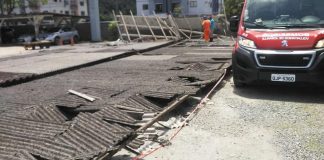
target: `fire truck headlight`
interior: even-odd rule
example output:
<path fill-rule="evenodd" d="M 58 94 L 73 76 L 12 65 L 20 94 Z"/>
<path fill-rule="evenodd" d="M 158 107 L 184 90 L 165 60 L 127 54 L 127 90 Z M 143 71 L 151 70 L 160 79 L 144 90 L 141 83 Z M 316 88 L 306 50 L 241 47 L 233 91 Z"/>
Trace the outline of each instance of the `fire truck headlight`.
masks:
<path fill-rule="evenodd" d="M 316 45 L 315 48 L 324 48 L 324 38 L 323 40 L 319 40 Z"/>
<path fill-rule="evenodd" d="M 239 45 L 244 46 L 242 47 L 252 48 L 256 48 L 256 46 L 254 42 L 255 41 L 250 40 L 240 36 L 238 40 Z"/>

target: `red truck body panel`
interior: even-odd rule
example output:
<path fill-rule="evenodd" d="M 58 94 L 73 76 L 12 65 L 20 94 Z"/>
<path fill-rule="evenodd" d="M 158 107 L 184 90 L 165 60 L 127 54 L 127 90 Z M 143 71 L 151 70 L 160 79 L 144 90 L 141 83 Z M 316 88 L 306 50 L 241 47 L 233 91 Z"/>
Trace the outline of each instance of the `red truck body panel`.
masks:
<path fill-rule="evenodd" d="M 324 38 L 324 30 L 312 29 L 302 29 L 296 30 L 298 29 L 280 30 L 274 30 L 265 29 L 261 30 L 241 30 L 241 36 L 254 41 L 258 49 L 275 50 L 299 50 L 314 49 L 314 47 L 318 41 Z M 282 43 L 285 39 L 287 42 L 288 46 L 283 46 Z"/>
<path fill-rule="evenodd" d="M 304 12 L 296 12 L 290 15 L 285 15 L 286 8 L 281 8 L 281 4 L 268 1 L 262 0 L 264 6 L 260 7 L 258 12 L 254 12 L 255 7 L 252 5 L 260 5 L 257 0 L 251 1 L 245 0 L 242 13 L 238 25 L 237 40 L 233 52 L 232 66 L 233 70 L 233 78 L 235 86 L 241 86 L 245 84 L 256 84 L 256 82 L 277 83 L 309 83 L 318 84 L 324 87 L 324 54 L 323 41 L 319 47 L 315 47 L 320 40 L 324 40 L 324 18 L 323 14 L 318 14 L 319 17 L 317 22 L 313 15 L 307 16 L 316 23 L 308 23 L 303 20 L 305 16 L 298 15 Z M 273 19 L 267 19 L 267 14 L 257 14 L 263 12 L 269 8 L 275 8 L 274 5 L 281 10 L 283 14 L 279 16 L 280 23 L 276 23 L 278 16 L 270 16 Z M 324 2 L 317 0 L 311 0 L 317 3 L 317 9 L 324 4 Z M 284 23 L 287 17 L 299 23 Z M 249 2 L 251 2 L 250 11 L 246 10 Z M 310 2 L 301 7 L 308 8 Z M 295 4 L 295 9 L 298 9 Z M 246 17 L 246 22 L 243 21 Z M 246 13 L 248 16 L 243 15 Z"/>

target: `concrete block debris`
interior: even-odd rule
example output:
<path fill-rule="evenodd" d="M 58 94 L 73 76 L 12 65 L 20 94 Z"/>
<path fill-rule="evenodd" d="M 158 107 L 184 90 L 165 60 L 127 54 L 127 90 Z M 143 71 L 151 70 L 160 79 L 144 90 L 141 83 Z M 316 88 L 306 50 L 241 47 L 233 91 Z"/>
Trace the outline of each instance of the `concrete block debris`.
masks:
<path fill-rule="evenodd" d="M 173 117 L 171 118 L 167 121 L 160 121 L 157 123 L 164 127 L 169 129 L 173 129 L 181 127 L 185 118 L 181 116 L 177 116 L 179 117 Z"/>
<path fill-rule="evenodd" d="M 107 42 L 107 44 L 106 42 L 107 46 L 119 46 L 119 45 L 124 43 L 119 39 L 118 39 L 115 41 Z"/>

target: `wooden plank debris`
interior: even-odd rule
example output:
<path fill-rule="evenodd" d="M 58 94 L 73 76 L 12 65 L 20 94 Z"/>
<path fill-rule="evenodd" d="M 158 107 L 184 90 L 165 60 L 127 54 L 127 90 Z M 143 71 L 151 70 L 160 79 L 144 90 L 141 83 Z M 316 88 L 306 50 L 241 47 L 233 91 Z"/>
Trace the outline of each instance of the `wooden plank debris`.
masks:
<path fill-rule="evenodd" d="M 168 40 L 173 39 L 179 39 L 181 38 L 190 39 L 194 36 L 200 36 L 204 33 L 201 31 L 192 29 L 195 27 L 197 30 L 197 21 L 193 24 L 189 22 L 188 17 L 183 17 L 183 24 L 178 21 L 171 15 L 165 16 L 167 17 L 160 16 L 153 12 L 153 16 L 145 16 L 142 12 L 142 16 L 134 16 L 132 12 L 130 12 L 130 15 L 124 15 L 121 11 L 119 16 L 114 14 L 115 21 L 119 22 L 118 23 L 118 28 L 121 27 L 123 28 L 119 30 L 121 37 L 128 37 L 125 39 L 136 41 L 140 40 L 141 42 L 145 38 L 152 38 L 155 40 L 160 39 L 164 39 Z M 149 37 L 148 33 L 152 34 Z M 147 35 L 143 35 L 144 32 Z"/>
<path fill-rule="evenodd" d="M 166 40 L 168 40 L 168 39 L 162 26 L 158 18 L 155 13 L 156 12 L 153 12 L 156 19 L 159 25 L 159 27 L 160 27 L 163 34 Z"/>
<path fill-rule="evenodd" d="M 148 21 L 147 20 L 146 15 L 145 17 L 144 13 L 142 13 L 144 20 L 150 31 L 155 40 L 157 40 L 157 39 Z"/>
<path fill-rule="evenodd" d="M 131 10 L 130 9 L 130 13 L 134 24 L 137 32 L 138 33 L 138 37 L 141 38 L 142 38 L 139 30 L 135 19 Z"/>
<path fill-rule="evenodd" d="M 87 100 L 91 102 L 94 102 L 96 99 L 85 94 L 72 90 L 68 90 L 69 93 L 77 96 Z"/>
<path fill-rule="evenodd" d="M 119 35 L 119 37 L 122 41 L 123 39 L 122 33 L 117 19 L 117 18 L 114 10 L 112 11 L 114 18 L 114 20 L 117 24 L 117 28 Z"/>
<path fill-rule="evenodd" d="M 121 18 L 124 25 L 124 28 L 128 38 L 129 43 L 131 40 L 131 38 L 130 38 L 127 26 L 125 22 L 125 20 L 121 11 L 119 11 L 120 13 Z"/>

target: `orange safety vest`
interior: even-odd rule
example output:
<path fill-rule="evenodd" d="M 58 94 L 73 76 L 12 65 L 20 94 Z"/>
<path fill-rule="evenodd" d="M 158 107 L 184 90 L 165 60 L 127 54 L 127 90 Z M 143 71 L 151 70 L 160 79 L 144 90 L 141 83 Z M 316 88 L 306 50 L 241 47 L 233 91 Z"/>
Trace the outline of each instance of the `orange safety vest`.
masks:
<path fill-rule="evenodd" d="M 210 30 L 211 24 L 210 20 L 204 20 L 202 23 L 202 24 L 204 31 L 204 39 L 207 41 L 209 41 L 210 37 L 209 38 L 210 34 Z"/>

